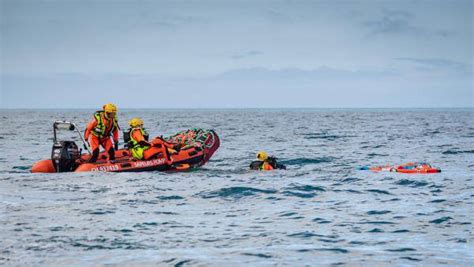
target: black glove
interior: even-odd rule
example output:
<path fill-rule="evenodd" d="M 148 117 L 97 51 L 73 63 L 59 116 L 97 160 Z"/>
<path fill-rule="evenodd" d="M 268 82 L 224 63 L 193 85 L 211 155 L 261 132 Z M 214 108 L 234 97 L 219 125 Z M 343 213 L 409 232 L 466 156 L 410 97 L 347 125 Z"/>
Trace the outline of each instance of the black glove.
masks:
<path fill-rule="evenodd" d="M 153 146 L 153 145 L 143 140 L 138 143 L 140 146 Z"/>
<path fill-rule="evenodd" d="M 175 149 L 178 153 L 180 151 L 181 147 L 181 145 L 179 144 L 175 145 L 173 147 L 174 151 Z"/>
<path fill-rule="evenodd" d="M 118 141 L 114 143 L 114 149 L 117 150 L 118 150 L 119 146 L 119 142 Z"/>

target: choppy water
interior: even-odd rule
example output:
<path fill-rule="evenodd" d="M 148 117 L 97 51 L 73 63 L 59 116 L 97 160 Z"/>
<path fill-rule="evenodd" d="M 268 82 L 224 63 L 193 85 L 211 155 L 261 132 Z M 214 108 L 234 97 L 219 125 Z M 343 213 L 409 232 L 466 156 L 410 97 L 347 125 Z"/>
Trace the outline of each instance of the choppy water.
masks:
<path fill-rule="evenodd" d="M 214 128 L 221 138 L 221 146 L 209 163 L 197 171 L 185 173 L 103 173 L 31 174 L 28 169 L 37 160 L 49 157 L 52 138 L 52 122 L 56 119 L 70 119 L 83 127 L 93 112 L 84 110 L 26 111 L 1 111 L 0 148 L 0 262 L 9 265 L 73 265 L 78 266 L 104 264 L 222 265 L 316 265 L 321 264 L 470 265 L 474 264 L 473 246 L 474 158 L 474 110 L 190 110 L 186 111 L 158 110 L 127 110 L 119 113 L 120 124 L 126 127 L 126 121 L 134 116 L 141 116 L 152 134 L 171 134 L 190 127 Z M 409 161 L 426 161 L 443 170 L 442 174 L 414 175 L 357 171 L 356 166 L 401 163 Z M 280 158 L 288 167 L 288 171 L 256 172 L 246 170 L 255 152 L 264 149 Z"/>

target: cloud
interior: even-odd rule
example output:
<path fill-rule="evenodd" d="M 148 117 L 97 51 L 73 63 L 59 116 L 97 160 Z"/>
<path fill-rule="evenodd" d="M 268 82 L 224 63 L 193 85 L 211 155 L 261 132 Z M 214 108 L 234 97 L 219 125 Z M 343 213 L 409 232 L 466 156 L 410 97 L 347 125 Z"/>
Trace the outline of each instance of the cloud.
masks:
<path fill-rule="evenodd" d="M 454 31 L 446 30 L 437 30 L 432 33 L 434 36 L 441 37 L 445 38 L 450 37 L 455 35 L 455 32 Z"/>
<path fill-rule="evenodd" d="M 433 75 L 426 79 L 386 70 L 364 70 L 354 71 L 338 68 L 321 67 L 311 70 L 296 68 L 273 69 L 265 68 L 242 68 L 230 70 L 219 75 L 204 78 L 170 77 L 155 74 L 137 75 L 122 73 L 95 74 L 67 73 L 52 75 L 0 75 L 3 88 L 0 103 L 0 108 L 91 108 L 98 107 L 107 102 L 114 102 L 121 107 L 134 108 L 211 108 L 234 107 L 461 107 L 472 106 L 472 76 Z M 140 101 L 130 98 L 129 92 L 140 92 Z M 160 101 L 164 96 L 180 101 Z M 407 93 L 411 96 L 421 96 L 406 99 Z M 436 60 L 430 64 L 440 65 Z"/>
<path fill-rule="evenodd" d="M 295 20 L 290 16 L 288 15 L 278 11 L 270 9 L 271 10 L 267 10 L 264 12 L 264 16 L 269 20 L 275 23 L 291 23 Z"/>
<path fill-rule="evenodd" d="M 413 18 L 415 16 L 411 13 L 406 11 L 398 10 L 394 10 L 384 9 L 383 12 L 386 15 L 392 17 L 402 18 L 409 19 Z"/>
<path fill-rule="evenodd" d="M 447 59 L 439 58 L 407 58 L 404 57 L 400 58 L 395 58 L 395 60 L 411 62 L 411 63 L 415 63 L 424 67 L 426 67 L 438 69 L 448 69 L 453 71 L 464 72 L 471 72 L 472 70 L 472 65 L 467 64 L 460 62 Z"/>
<path fill-rule="evenodd" d="M 142 22 L 146 25 L 143 26 L 158 27 L 163 28 L 176 29 L 204 23 L 205 21 L 204 19 L 192 16 L 180 16 L 173 15 L 169 16 L 149 17 Z"/>
<path fill-rule="evenodd" d="M 396 73 L 389 71 L 377 71 L 365 70 L 353 71 L 323 66 L 313 70 L 307 70 L 296 68 L 270 69 L 260 67 L 235 69 L 227 71 L 216 76 L 213 78 L 229 80 L 284 80 L 288 79 L 297 80 L 342 80 L 340 79 L 348 80 L 367 79 L 387 77 L 396 75 Z"/>
<path fill-rule="evenodd" d="M 397 15 L 395 16 L 386 15 L 381 18 L 377 20 L 367 21 L 362 24 L 370 30 L 369 35 L 396 34 L 405 33 L 414 34 L 418 34 L 422 32 L 422 30 L 410 24 L 409 19 L 405 17 Z"/>
<path fill-rule="evenodd" d="M 246 51 L 237 53 L 231 56 L 231 58 L 236 59 L 242 59 L 252 57 L 258 56 L 263 54 L 263 52 L 255 50 L 249 50 L 251 51 Z"/>
<path fill-rule="evenodd" d="M 416 24 L 413 22 L 415 19 L 415 15 L 409 12 L 400 10 L 391 10 L 384 9 L 382 12 L 382 17 L 374 20 L 370 20 L 363 22 L 363 26 L 369 30 L 369 35 L 380 35 L 401 34 L 405 34 L 415 36 L 430 36 L 446 38 L 455 35 L 454 31 L 443 29 L 428 29 L 414 25 Z"/>
<path fill-rule="evenodd" d="M 130 18 L 136 21 L 137 26 L 148 26 L 155 27 L 170 28 L 174 29 L 199 24 L 206 23 L 208 20 L 202 17 L 193 15 L 189 15 L 184 12 L 182 14 L 178 14 L 173 12 L 169 12 L 165 13 L 161 10 L 157 12 L 157 8 L 155 6 L 151 6 L 148 10 L 136 11 L 132 9 Z"/>

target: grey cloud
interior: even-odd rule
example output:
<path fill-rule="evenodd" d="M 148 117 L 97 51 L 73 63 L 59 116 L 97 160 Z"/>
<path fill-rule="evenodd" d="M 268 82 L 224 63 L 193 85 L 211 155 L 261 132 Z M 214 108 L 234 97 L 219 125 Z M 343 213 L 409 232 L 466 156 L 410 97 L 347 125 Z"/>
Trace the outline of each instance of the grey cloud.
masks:
<path fill-rule="evenodd" d="M 428 36 L 441 37 L 446 38 L 455 35 L 455 32 L 449 30 L 443 29 L 436 29 L 428 30 L 428 29 L 416 26 L 413 22 L 415 15 L 411 13 L 406 11 L 396 10 L 387 10 L 382 10 L 383 15 L 380 19 L 370 20 L 363 22 L 363 26 L 369 30 L 369 35 L 399 34 L 404 34 L 420 36 Z"/>
<path fill-rule="evenodd" d="M 293 18 L 290 16 L 281 12 L 274 10 L 266 10 L 264 14 L 266 18 L 273 22 L 280 23 L 289 23 L 293 22 Z"/>
<path fill-rule="evenodd" d="M 249 68 L 235 69 L 227 71 L 218 75 L 213 78 L 231 80 L 244 80 L 248 79 L 250 80 L 254 79 L 273 80 L 289 79 L 302 80 L 339 80 L 346 79 L 348 80 L 372 78 L 378 78 L 392 76 L 396 76 L 397 74 L 391 71 L 375 71 L 369 70 L 351 71 L 323 66 L 313 70 L 307 70 L 296 68 L 287 68 L 275 70 L 261 67 Z"/>
<path fill-rule="evenodd" d="M 464 63 L 447 59 L 439 58 L 395 58 L 395 60 L 404 61 L 415 63 L 423 66 L 426 67 L 441 69 L 448 69 L 456 71 L 465 72 L 473 71 L 472 70 L 472 66 Z"/>
<path fill-rule="evenodd" d="M 262 53 L 264 52 L 253 50 L 249 50 L 251 51 L 248 51 L 237 53 L 231 56 L 231 58 L 236 59 L 242 59 L 256 56 L 264 54 Z"/>
<path fill-rule="evenodd" d="M 411 20 L 414 16 L 413 14 L 406 11 L 399 10 L 395 10 L 383 9 L 382 12 L 383 16 L 378 19 L 364 22 L 364 26 L 370 30 L 371 35 L 387 34 L 406 33 L 419 33 L 421 30 L 411 24 Z"/>
<path fill-rule="evenodd" d="M 388 16 L 396 18 L 402 18 L 409 19 L 414 17 L 415 16 L 411 13 L 406 11 L 396 10 L 394 10 L 384 9 L 383 12 L 386 16 Z"/>
<path fill-rule="evenodd" d="M 193 25 L 204 22 L 204 20 L 203 19 L 191 16 L 163 16 L 161 17 L 149 17 L 147 20 L 149 25 L 167 28 L 175 28 L 184 27 L 189 25 Z"/>
<path fill-rule="evenodd" d="M 402 17 L 398 16 L 391 16 L 385 15 L 381 19 L 369 21 L 364 22 L 363 25 L 369 29 L 369 35 L 392 34 L 406 33 L 413 34 L 417 34 L 422 32 L 420 29 L 411 25 L 409 19 Z"/>
<path fill-rule="evenodd" d="M 187 14 L 184 12 L 180 14 L 173 12 L 164 12 L 168 9 L 166 8 L 161 9 L 154 5 L 146 7 L 147 9 L 136 10 L 132 9 L 131 12 L 130 17 L 134 18 L 139 23 L 143 23 L 146 25 L 175 28 L 190 25 L 202 23 L 207 20 L 202 17 Z"/>
<path fill-rule="evenodd" d="M 445 38 L 453 36 L 456 34 L 454 31 L 444 30 L 437 30 L 433 32 L 433 35 L 440 37 L 441 37 Z"/>

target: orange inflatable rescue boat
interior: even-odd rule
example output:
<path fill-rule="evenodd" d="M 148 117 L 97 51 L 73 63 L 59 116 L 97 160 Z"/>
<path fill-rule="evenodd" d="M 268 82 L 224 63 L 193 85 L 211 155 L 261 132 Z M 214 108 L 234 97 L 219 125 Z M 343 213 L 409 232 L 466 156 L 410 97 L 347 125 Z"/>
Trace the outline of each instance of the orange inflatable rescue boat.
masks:
<path fill-rule="evenodd" d="M 130 172 L 153 171 L 183 171 L 193 169 L 203 165 L 207 162 L 218 148 L 220 144 L 219 138 L 213 130 L 193 129 L 180 132 L 172 136 L 163 139 L 168 142 L 179 145 L 181 147 L 179 151 L 170 151 L 172 164 L 165 164 L 165 156 L 160 153 L 155 158 L 147 160 L 135 160 L 127 148 L 120 149 L 114 152 L 116 159 L 109 162 L 107 152 L 100 152 L 98 159 L 95 163 L 87 163 L 90 157 L 90 150 L 82 136 L 77 126 L 73 123 L 66 121 L 57 121 L 53 123 L 54 143 L 52 148 L 51 159 L 47 159 L 36 162 L 32 167 L 32 173 L 39 173 L 72 172 L 85 172 L 89 171 L 110 172 Z M 61 129 L 66 129 L 72 131 L 77 131 L 85 149 L 89 152 L 82 154 L 82 148 L 79 148 L 74 141 L 62 141 L 57 138 L 57 131 Z"/>
<path fill-rule="evenodd" d="M 361 170 L 370 170 L 374 172 L 379 172 L 383 171 L 390 172 L 395 172 L 411 174 L 422 174 L 437 173 L 441 172 L 441 169 L 432 167 L 430 164 L 426 163 L 412 162 L 410 162 L 405 164 L 392 166 L 387 165 L 385 166 L 377 166 L 373 167 L 365 166 L 358 169 Z"/>

